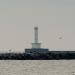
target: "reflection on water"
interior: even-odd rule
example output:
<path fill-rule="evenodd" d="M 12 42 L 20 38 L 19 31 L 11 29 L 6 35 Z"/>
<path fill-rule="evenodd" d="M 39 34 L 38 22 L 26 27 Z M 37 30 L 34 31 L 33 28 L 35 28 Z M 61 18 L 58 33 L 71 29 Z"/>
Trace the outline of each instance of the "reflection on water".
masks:
<path fill-rule="evenodd" d="M 0 60 L 0 75 L 75 75 L 75 60 L 20 60 L 22 61 L 18 60 L 20 61 L 16 60 Z"/>

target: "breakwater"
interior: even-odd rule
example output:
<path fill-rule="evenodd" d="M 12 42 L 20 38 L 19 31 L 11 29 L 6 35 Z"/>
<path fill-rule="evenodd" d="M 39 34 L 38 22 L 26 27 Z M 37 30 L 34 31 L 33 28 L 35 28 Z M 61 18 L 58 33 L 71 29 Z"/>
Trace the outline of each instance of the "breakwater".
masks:
<path fill-rule="evenodd" d="M 50 51 L 47 53 L 33 53 L 29 54 L 23 53 L 0 53 L 0 60 L 11 60 L 9 59 L 14 60 L 61 60 L 65 59 L 68 60 L 75 59 L 75 51 Z"/>

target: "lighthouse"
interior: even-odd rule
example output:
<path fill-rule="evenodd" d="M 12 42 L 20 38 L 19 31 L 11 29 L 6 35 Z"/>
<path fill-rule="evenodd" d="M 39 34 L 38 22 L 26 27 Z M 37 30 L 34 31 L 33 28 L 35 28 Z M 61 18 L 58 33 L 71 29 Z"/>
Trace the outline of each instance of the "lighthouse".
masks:
<path fill-rule="evenodd" d="M 40 53 L 48 53 L 50 51 L 46 48 L 41 48 L 41 43 L 39 43 L 38 38 L 38 27 L 36 25 L 34 28 L 34 42 L 32 44 L 32 48 L 28 49 L 25 49 L 25 53 L 28 54 L 36 54 L 36 55 Z"/>
<path fill-rule="evenodd" d="M 32 43 L 32 48 L 35 49 L 41 48 L 41 43 L 38 42 L 38 27 L 34 27 L 34 43 Z"/>

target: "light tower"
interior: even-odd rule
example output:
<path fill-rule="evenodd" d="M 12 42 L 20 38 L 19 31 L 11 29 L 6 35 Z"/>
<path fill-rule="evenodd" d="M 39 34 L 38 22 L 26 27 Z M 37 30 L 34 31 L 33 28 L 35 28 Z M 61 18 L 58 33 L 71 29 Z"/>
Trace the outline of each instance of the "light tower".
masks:
<path fill-rule="evenodd" d="M 38 27 L 34 27 L 35 37 L 35 43 L 38 43 Z"/>
<path fill-rule="evenodd" d="M 47 48 L 41 48 L 41 43 L 38 42 L 38 27 L 36 27 L 38 26 L 34 27 L 34 43 L 32 43 L 32 48 L 28 49 L 30 48 L 26 49 L 25 48 L 25 53 L 28 54 L 35 54 L 36 55 L 40 53 L 48 53 L 49 52 Z"/>
<path fill-rule="evenodd" d="M 32 48 L 37 48 L 35 49 L 41 48 L 41 43 L 38 43 L 38 27 L 36 27 L 38 26 L 34 27 L 34 43 L 32 43 Z"/>

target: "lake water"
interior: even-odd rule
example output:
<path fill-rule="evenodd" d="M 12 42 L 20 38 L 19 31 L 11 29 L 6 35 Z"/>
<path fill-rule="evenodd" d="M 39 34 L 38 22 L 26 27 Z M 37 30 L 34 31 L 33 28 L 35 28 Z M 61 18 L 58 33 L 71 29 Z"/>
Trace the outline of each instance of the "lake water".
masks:
<path fill-rule="evenodd" d="M 75 75 L 75 60 L 20 60 L 22 61 L 18 60 L 0 60 L 0 75 Z"/>

